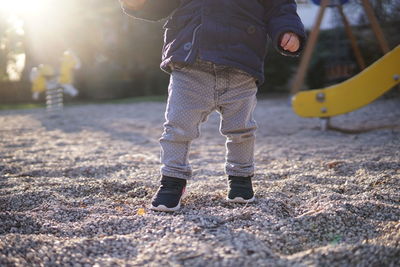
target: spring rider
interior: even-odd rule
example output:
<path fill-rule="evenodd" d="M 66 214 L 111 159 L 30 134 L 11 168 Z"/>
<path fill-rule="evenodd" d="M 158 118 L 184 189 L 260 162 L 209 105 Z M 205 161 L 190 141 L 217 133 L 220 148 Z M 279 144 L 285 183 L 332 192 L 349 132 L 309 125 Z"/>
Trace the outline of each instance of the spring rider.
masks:
<path fill-rule="evenodd" d="M 64 93 L 74 97 L 78 95 L 78 90 L 73 85 L 74 78 L 73 71 L 80 68 L 80 59 L 72 52 L 68 50 L 63 53 L 60 66 L 59 73 L 57 73 L 52 66 L 46 64 L 42 64 L 37 67 L 32 68 L 30 75 L 30 80 L 32 84 L 32 98 L 38 101 L 40 93 L 46 92 L 46 108 L 49 113 L 54 115 L 60 113 L 63 109 L 63 95 Z"/>

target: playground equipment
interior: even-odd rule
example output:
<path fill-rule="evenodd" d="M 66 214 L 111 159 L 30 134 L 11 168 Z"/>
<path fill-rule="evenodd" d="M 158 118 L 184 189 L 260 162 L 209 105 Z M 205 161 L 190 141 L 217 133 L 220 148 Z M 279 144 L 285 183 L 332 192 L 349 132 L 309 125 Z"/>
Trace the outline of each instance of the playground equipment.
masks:
<path fill-rule="evenodd" d="M 32 85 L 32 96 L 35 100 L 39 99 L 40 93 L 46 92 L 46 108 L 50 115 L 60 114 L 63 109 L 63 92 L 74 97 L 78 94 L 78 90 L 73 85 L 73 71 L 80 68 L 80 63 L 79 58 L 74 55 L 71 51 L 65 51 L 61 59 L 61 63 L 59 75 L 55 72 L 53 66 L 43 64 L 31 69 L 30 78 Z"/>
<path fill-rule="evenodd" d="M 37 67 L 32 68 L 32 69 L 30 73 L 30 80 L 32 84 L 32 98 L 36 100 L 40 99 L 39 98 L 40 93 L 42 93 L 46 91 L 47 87 L 47 81 L 51 79 L 54 75 L 54 69 L 49 65 L 42 64 Z"/>
<path fill-rule="evenodd" d="M 362 72 L 350 79 L 339 84 L 331 86 L 325 89 L 321 89 L 306 91 L 296 94 L 293 100 L 293 107 L 296 113 L 303 117 L 330 117 L 347 113 L 362 107 L 368 104 L 396 85 L 400 83 L 400 45 L 394 49 Z"/>
<path fill-rule="evenodd" d="M 30 77 L 32 84 L 32 89 L 33 93 L 32 97 L 36 100 L 39 99 L 39 94 L 46 91 L 46 108 L 49 114 L 53 115 L 57 114 L 61 112 L 63 108 L 63 89 L 59 85 L 55 79 L 56 76 L 55 71 L 52 66 L 43 64 L 37 66 L 39 67 L 31 69 Z"/>
<path fill-rule="evenodd" d="M 325 130 L 331 127 L 329 123 L 330 117 L 350 112 L 367 105 L 400 82 L 400 46 L 396 47 L 393 51 L 389 53 L 389 47 L 373 11 L 372 7 L 368 0 L 362 0 L 362 4 L 369 19 L 373 30 L 382 51 L 385 56 L 366 69 L 366 65 L 351 29 L 350 25 L 343 11 L 342 4 L 346 4 L 347 0 L 313 0 L 313 2 L 320 5 L 318 16 L 309 37 L 307 44 L 291 89 L 292 99 L 292 106 L 296 114 L 303 117 L 316 117 L 321 118 L 321 128 Z M 299 91 L 303 84 L 305 76 L 319 33 L 322 20 L 327 7 L 337 7 L 344 23 L 346 33 L 350 41 L 352 49 L 360 69 L 363 71 L 354 77 L 337 85 L 322 89 L 300 92 Z"/>
<path fill-rule="evenodd" d="M 63 53 L 63 55 L 61 61 L 60 74 L 58 80 L 58 82 L 64 90 L 65 93 L 69 94 L 74 97 L 78 94 L 78 90 L 72 85 L 74 80 L 73 71 L 74 70 L 80 69 L 81 65 L 81 63 L 79 59 L 72 51 L 68 50 Z"/>

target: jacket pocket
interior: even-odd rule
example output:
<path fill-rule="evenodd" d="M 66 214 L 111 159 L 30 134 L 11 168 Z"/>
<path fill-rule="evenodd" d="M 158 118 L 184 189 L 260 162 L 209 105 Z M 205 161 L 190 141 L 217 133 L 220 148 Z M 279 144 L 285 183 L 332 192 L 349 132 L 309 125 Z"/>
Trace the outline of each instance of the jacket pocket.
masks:
<path fill-rule="evenodd" d="M 167 20 L 163 27 L 164 29 L 164 37 L 163 54 L 163 58 L 167 57 L 174 53 L 178 52 L 183 55 L 187 53 L 183 48 L 186 43 L 190 42 L 191 37 L 190 20 L 189 16 L 185 17 L 179 16 L 173 16 Z"/>

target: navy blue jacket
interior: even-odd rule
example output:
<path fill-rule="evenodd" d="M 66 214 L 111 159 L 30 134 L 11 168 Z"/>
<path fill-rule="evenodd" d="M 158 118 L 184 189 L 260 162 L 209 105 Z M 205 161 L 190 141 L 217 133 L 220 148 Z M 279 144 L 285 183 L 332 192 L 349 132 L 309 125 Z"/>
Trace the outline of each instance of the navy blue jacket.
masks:
<path fill-rule="evenodd" d="M 169 66 L 170 62 L 177 62 L 190 64 L 194 62 L 196 57 L 219 64 L 235 67 L 247 72 L 256 78 L 259 84 L 264 83 L 264 60 L 267 51 L 268 35 L 272 41 L 274 46 L 281 54 L 291 56 L 298 56 L 300 51 L 303 46 L 305 37 L 304 27 L 296 11 L 297 6 L 294 0 L 148 0 L 140 11 L 133 11 L 123 6 L 124 11 L 129 15 L 142 19 L 156 21 L 169 17 L 164 26 L 165 32 L 161 68 L 167 72 L 171 71 Z M 295 53 L 282 50 L 278 44 L 281 35 L 286 32 L 294 32 L 301 38 L 301 48 Z"/>

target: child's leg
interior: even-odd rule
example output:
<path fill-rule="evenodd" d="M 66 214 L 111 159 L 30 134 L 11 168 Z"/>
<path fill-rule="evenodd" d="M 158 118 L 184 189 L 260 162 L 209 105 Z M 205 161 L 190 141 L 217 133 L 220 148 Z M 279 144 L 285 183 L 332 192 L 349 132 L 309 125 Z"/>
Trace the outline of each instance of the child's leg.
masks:
<path fill-rule="evenodd" d="M 255 133 L 257 126 L 253 117 L 253 113 L 256 105 L 256 97 L 257 87 L 255 83 L 254 78 L 247 74 L 238 70 L 229 69 L 229 87 L 219 98 L 219 110 L 221 117 L 220 131 L 227 138 L 226 145 L 226 160 L 225 171 L 230 176 L 235 176 L 248 177 L 253 175 L 254 171 L 254 153 Z"/>
<path fill-rule="evenodd" d="M 161 149 L 161 173 L 166 176 L 187 179 L 191 178 L 191 168 L 188 161 L 188 154 L 191 141 L 199 136 L 199 124 L 205 121 L 214 108 L 214 88 L 211 84 L 215 79 L 211 71 L 205 66 L 196 66 L 173 71 L 170 81 L 169 90 L 168 102 L 165 115 L 166 121 L 164 124 L 164 131 L 160 139 Z"/>
<path fill-rule="evenodd" d="M 180 203 L 186 184 L 186 179 L 191 178 L 191 168 L 188 161 L 188 154 L 191 141 L 199 136 L 199 124 L 206 120 L 211 111 L 215 109 L 213 88 L 214 88 L 212 81 L 215 80 L 210 70 L 210 66 L 204 65 L 195 65 L 190 67 L 181 69 L 175 69 L 172 74 L 170 80 L 168 102 L 165 115 L 166 119 L 164 126 L 164 131 L 160 139 L 161 149 L 161 161 L 162 165 L 161 170 L 162 176 L 161 185 L 153 198 L 150 208 L 157 211 L 177 211 L 180 207 Z"/>

